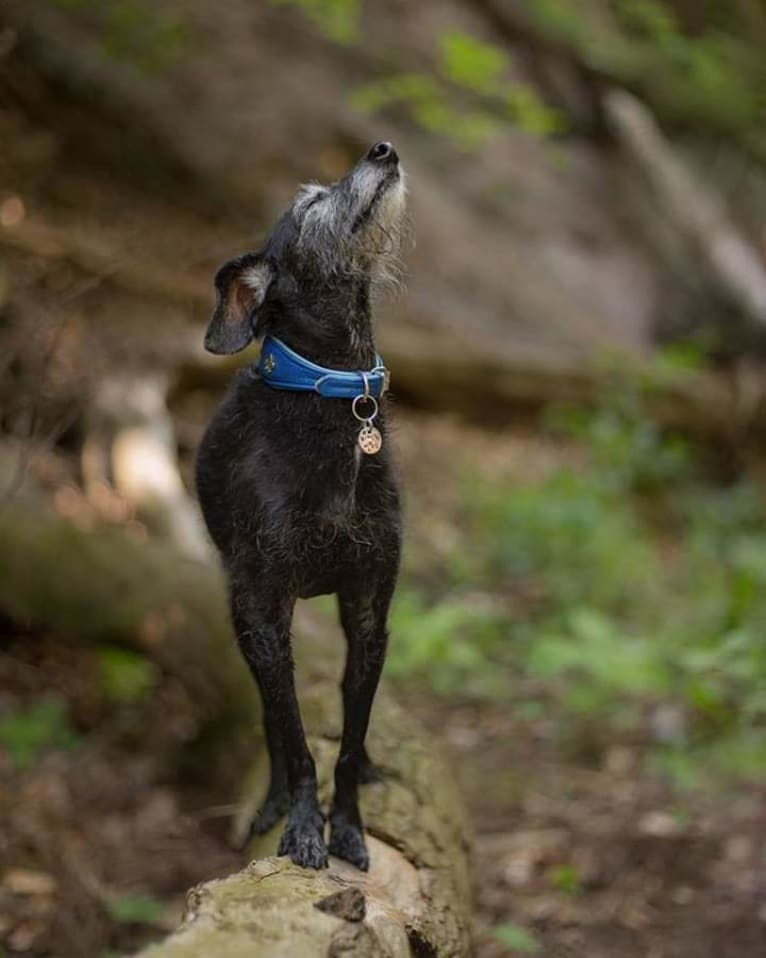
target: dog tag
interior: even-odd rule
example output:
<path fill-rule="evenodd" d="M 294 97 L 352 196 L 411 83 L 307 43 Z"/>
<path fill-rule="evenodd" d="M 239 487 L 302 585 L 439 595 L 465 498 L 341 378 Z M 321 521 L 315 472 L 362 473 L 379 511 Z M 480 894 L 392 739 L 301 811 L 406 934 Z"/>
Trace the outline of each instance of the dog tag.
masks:
<path fill-rule="evenodd" d="M 382 436 L 378 429 L 371 425 L 365 425 L 361 430 L 358 436 L 358 445 L 365 454 L 372 455 L 377 453 L 382 448 Z"/>

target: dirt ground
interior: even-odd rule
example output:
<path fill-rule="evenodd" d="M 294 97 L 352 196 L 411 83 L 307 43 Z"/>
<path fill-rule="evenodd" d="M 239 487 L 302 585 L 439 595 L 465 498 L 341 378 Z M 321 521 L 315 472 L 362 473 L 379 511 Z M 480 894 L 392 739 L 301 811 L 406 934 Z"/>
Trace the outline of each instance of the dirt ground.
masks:
<path fill-rule="evenodd" d="M 411 694 L 412 706 L 445 746 L 459 774 L 475 836 L 473 854 L 476 897 L 476 953 L 479 958 L 497 958 L 510 952 L 492 937 L 491 930 L 510 921 L 532 932 L 546 956 L 674 958 L 753 958 L 766 952 L 766 884 L 763 865 L 763 837 L 766 830 L 766 789 L 679 804 L 662 785 L 641 775 L 639 754 L 628 745 L 613 744 L 595 765 L 561 753 L 544 722 L 522 722 L 500 705 L 449 703 Z M 172 687 L 159 687 L 144 714 L 101 714 L 91 692 L 89 656 L 57 636 L 5 638 L 0 663 L 4 706 L 28 700 L 31 693 L 63 691 L 71 703 L 81 741 L 76 748 L 50 752 L 26 772 L 15 772 L 7 761 L 0 766 L 1 866 L 0 878 L 0 937 L 9 958 L 25 955 L 80 958 L 127 952 L 177 924 L 187 887 L 242 866 L 246 860 L 227 845 L 227 824 L 231 808 L 214 785 L 180 779 L 169 758 L 186 733 Z M 164 904 L 150 920 L 119 918 L 119 902 L 147 896 Z"/>
<path fill-rule="evenodd" d="M 509 683 L 509 702 L 445 701 L 424 690 L 405 689 L 406 700 L 448 752 L 459 776 L 474 834 L 475 934 L 477 958 L 496 958 L 515 953 L 493 937 L 492 929 L 510 923 L 528 931 L 541 954 L 555 958 L 753 958 L 766 953 L 765 788 L 680 799 L 658 780 L 645 775 L 641 745 L 606 733 L 604 747 L 584 752 L 562 742 L 555 726 L 543 716 L 525 720 L 513 711 Z M 7 957 L 102 958 L 131 951 L 178 924 L 187 887 L 243 866 L 245 859 L 229 847 L 227 837 L 232 797 L 215 782 L 201 782 L 176 760 L 190 730 L 182 693 L 163 679 L 143 706 L 110 706 L 100 694 L 92 652 L 67 636 L 22 634 L 6 622 L 0 650 L 0 704 L 5 714 L 55 694 L 69 701 L 76 740 L 70 747 L 50 750 L 23 771 L 0 752 L 0 939 Z M 519 432 L 498 445 L 497 436 L 440 419 L 401 412 L 398 440 L 411 493 L 412 537 L 432 549 L 448 548 L 455 482 L 432 483 L 433 469 L 457 477 L 456 443 L 469 458 L 481 457 L 487 471 L 517 463 L 529 475 L 567 454 Z"/>
<path fill-rule="evenodd" d="M 510 921 L 532 932 L 543 954 L 552 958 L 616 958 L 749 958 L 766 953 L 766 886 L 763 865 L 763 839 L 766 822 L 766 790 L 751 789 L 725 799 L 685 801 L 682 808 L 664 786 L 641 775 L 640 753 L 627 745 L 613 744 L 594 766 L 561 754 L 543 721 L 536 726 L 514 719 L 505 709 L 468 705 L 428 711 L 434 728 L 441 728 L 460 778 L 475 831 L 476 937 L 478 958 L 498 958 L 510 952 L 491 936 L 491 929 Z"/>

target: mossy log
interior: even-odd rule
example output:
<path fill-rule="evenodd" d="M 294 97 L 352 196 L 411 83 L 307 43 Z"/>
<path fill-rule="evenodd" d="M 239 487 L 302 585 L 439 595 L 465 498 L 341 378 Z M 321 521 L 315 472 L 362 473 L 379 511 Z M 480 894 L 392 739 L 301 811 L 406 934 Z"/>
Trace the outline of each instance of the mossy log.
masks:
<path fill-rule="evenodd" d="M 467 869 L 467 848 L 461 808 L 452 778 L 431 743 L 413 725 L 412 720 L 384 692 L 375 704 L 368 747 L 381 773 L 381 781 L 363 787 L 362 808 L 372 865 L 368 874 L 332 857 L 327 871 L 305 870 L 274 854 L 280 827 L 257 841 L 251 851 L 260 856 L 239 874 L 201 885 L 189 893 L 185 918 L 179 931 L 141 953 L 141 958 L 278 958 L 415 958 L 425 956 L 458 958 L 469 954 L 468 923 L 470 893 Z M 326 679 L 302 688 L 301 701 L 319 771 L 321 799 L 327 805 L 338 734 L 335 704 Z M 241 820 L 244 825 L 250 802 L 244 803 Z"/>
<path fill-rule="evenodd" d="M 469 891 L 464 820 L 454 782 L 433 744 L 383 688 L 375 703 L 368 740 L 369 752 L 381 773 L 380 780 L 363 788 L 362 805 L 372 863 L 368 875 L 334 858 L 326 872 L 304 870 L 274 855 L 281 825 L 256 841 L 249 851 L 260 858 L 236 875 L 199 886 L 190 893 L 185 921 L 177 933 L 143 953 L 146 958 L 217 958 L 301 956 L 460 956 L 468 954 Z M 0 612 L 14 620 L 93 642 L 122 642 L 140 646 L 181 682 L 197 706 L 203 729 L 217 731 L 217 747 L 230 760 L 236 750 L 247 768 L 241 806 L 234 824 L 234 839 L 239 839 L 265 788 L 268 761 L 261 743 L 256 691 L 231 636 L 223 585 L 213 569 L 155 543 L 135 541 L 118 528 L 82 528 L 22 499 L 0 513 Z M 339 680 L 345 643 L 325 615 L 304 605 L 296 615 L 296 653 L 300 703 L 318 770 L 321 802 L 328 807 L 340 729 Z"/>
<path fill-rule="evenodd" d="M 230 631 L 223 582 L 212 567 L 187 559 L 168 547 L 131 536 L 118 526 L 78 524 L 48 512 L 35 497 L 30 500 L 19 497 L 5 503 L 0 516 L 0 613 L 18 624 L 60 633 L 84 642 L 123 645 L 140 649 L 180 682 L 189 695 L 202 737 L 235 736 L 259 723 L 260 709 Z"/>

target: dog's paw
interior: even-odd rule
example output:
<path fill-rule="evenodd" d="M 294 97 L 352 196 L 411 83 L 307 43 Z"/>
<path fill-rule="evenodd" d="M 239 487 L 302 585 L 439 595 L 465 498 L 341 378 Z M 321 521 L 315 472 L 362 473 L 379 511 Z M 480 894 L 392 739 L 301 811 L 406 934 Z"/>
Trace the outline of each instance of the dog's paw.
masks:
<path fill-rule="evenodd" d="M 318 813 L 308 815 L 302 815 L 298 817 L 291 817 L 280 840 L 278 854 L 289 856 L 294 863 L 305 868 L 321 869 L 328 867 L 328 853 L 323 833 L 323 817 Z"/>
<path fill-rule="evenodd" d="M 361 826 L 351 823 L 344 819 L 337 819 L 332 822 L 329 847 L 330 854 L 349 862 L 363 871 L 368 871 L 370 863 L 369 855 Z"/>
<path fill-rule="evenodd" d="M 282 818 L 286 815 L 289 807 L 289 795 L 286 789 L 276 793 L 267 795 L 262 807 L 253 818 L 249 827 L 248 840 L 253 837 L 267 832 Z"/>

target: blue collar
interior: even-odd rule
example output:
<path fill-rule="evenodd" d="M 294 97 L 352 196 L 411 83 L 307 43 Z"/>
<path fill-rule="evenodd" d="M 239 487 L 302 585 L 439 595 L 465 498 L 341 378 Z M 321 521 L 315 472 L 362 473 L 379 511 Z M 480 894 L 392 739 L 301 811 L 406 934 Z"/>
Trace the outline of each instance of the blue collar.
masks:
<path fill-rule="evenodd" d="M 352 399 L 367 394 L 379 399 L 388 389 L 389 375 L 380 356 L 376 357 L 376 366 L 366 371 L 346 371 L 330 369 L 317 365 L 301 356 L 275 337 L 269 335 L 264 339 L 257 371 L 263 381 L 273 388 L 296 391 L 315 392 L 324 397 Z"/>

